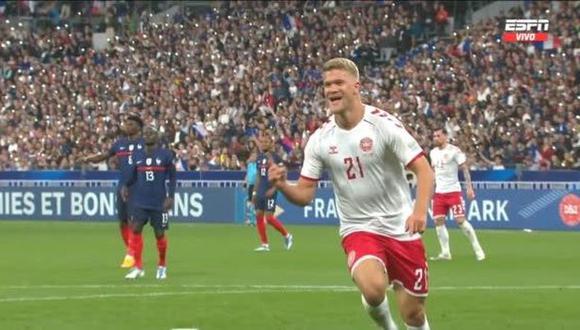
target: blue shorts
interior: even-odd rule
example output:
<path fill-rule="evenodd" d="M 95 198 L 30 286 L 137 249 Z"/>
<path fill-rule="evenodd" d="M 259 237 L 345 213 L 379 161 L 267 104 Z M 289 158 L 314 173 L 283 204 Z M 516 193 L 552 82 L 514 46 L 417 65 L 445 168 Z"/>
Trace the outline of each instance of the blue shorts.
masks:
<path fill-rule="evenodd" d="M 267 212 L 274 212 L 276 208 L 276 200 L 277 194 L 275 193 L 271 198 L 267 198 L 258 196 L 256 198 L 256 204 L 255 209 Z"/>
<path fill-rule="evenodd" d="M 133 210 L 133 221 L 141 225 L 145 225 L 149 222 L 152 227 L 156 230 L 169 230 L 168 221 L 168 214 L 162 211 L 150 209 L 135 207 Z"/>
<path fill-rule="evenodd" d="M 130 213 L 130 209 L 129 202 L 125 202 L 122 198 L 120 192 L 121 191 L 117 191 L 116 202 L 117 209 L 117 213 L 119 221 L 123 223 L 127 223 L 131 214 Z"/>

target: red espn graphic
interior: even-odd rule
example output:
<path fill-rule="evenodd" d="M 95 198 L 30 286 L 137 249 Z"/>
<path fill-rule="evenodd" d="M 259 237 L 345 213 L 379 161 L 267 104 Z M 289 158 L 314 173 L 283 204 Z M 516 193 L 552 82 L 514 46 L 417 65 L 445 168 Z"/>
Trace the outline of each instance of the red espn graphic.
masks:
<path fill-rule="evenodd" d="M 529 32 L 504 32 L 502 36 L 502 41 L 507 42 L 542 42 L 548 40 L 548 33 L 542 32 L 535 32 L 537 33 Z"/>

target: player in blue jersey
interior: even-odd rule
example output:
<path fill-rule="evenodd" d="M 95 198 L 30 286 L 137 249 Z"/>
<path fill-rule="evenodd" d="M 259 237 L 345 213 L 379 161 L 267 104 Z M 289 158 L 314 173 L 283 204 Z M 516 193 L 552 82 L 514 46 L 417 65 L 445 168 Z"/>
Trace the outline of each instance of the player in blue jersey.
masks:
<path fill-rule="evenodd" d="M 143 244 L 142 231 L 145 224 L 149 223 L 154 229 L 159 256 L 156 279 L 166 279 L 166 262 L 167 240 L 165 232 L 168 228 L 168 211 L 173 207 L 176 184 L 176 172 L 173 152 L 168 149 L 159 147 L 159 133 L 154 129 L 148 126 L 144 131 L 145 149 L 135 154 L 134 160 L 128 180 L 123 183 L 122 192 L 123 198 L 130 198 L 133 212 L 132 227 L 132 249 L 135 259 L 135 265 L 127 275 L 125 279 L 135 279 L 144 276 L 142 257 Z M 132 191 L 129 197 L 128 188 L 132 184 Z"/>
<path fill-rule="evenodd" d="M 282 223 L 278 220 L 274 214 L 276 207 L 277 190 L 268 180 L 268 170 L 271 163 L 281 164 L 282 160 L 274 151 L 274 143 L 272 133 L 268 130 L 264 130 L 259 140 L 261 149 L 256 161 L 258 174 L 253 195 L 252 201 L 255 206 L 256 214 L 257 230 L 262 244 L 254 250 L 260 252 L 266 252 L 270 250 L 269 246 L 266 228 L 266 222 L 273 226 L 284 237 L 285 247 L 288 251 L 292 247 L 293 243 L 293 237 L 285 228 Z"/>
<path fill-rule="evenodd" d="M 246 213 L 246 219 L 245 223 L 248 225 L 255 225 L 256 221 L 256 215 L 254 206 L 252 202 L 253 192 L 254 192 L 257 174 L 257 164 L 256 162 L 257 158 L 257 154 L 254 152 L 252 152 L 249 157 L 247 161 L 247 168 L 245 180 L 248 196 L 247 194 Z"/>
<path fill-rule="evenodd" d="M 130 209 L 129 204 L 120 197 L 121 182 L 126 181 L 128 176 L 130 167 L 133 162 L 133 154 L 138 151 L 144 148 L 144 142 L 142 136 L 143 120 L 136 114 L 129 114 L 123 122 L 122 129 L 124 136 L 117 139 L 108 151 L 82 158 L 80 162 L 87 163 L 96 163 L 101 162 L 115 156 L 118 161 L 120 173 L 116 203 L 121 235 L 125 244 L 126 254 L 121 266 L 128 269 L 134 265 L 134 259 L 130 248 L 131 230 L 129 223 L 130 217 Z"/>

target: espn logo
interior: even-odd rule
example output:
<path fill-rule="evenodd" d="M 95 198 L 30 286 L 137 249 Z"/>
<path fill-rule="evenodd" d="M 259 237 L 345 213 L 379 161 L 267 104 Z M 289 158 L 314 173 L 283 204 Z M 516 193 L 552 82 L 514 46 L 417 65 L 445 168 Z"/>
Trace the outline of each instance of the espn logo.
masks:
<path fill-rule="evenodd" d="M 542 42 L 548 40 L 548 36 L 549 20 L 545 19 L 506 19 L 504 30 L 502 37 L 503 42 Z"/>

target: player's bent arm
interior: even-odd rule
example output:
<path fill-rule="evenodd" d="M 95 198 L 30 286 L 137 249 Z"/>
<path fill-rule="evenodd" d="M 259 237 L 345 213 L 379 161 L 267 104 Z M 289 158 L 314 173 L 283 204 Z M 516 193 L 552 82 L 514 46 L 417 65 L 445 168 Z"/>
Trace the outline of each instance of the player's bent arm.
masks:
<path fill-rule="evenodd" d="M 94 163 L 98 163 L 103 161 L 109 159 L 111 155 L 108 153 L 99 153 L 97 154 L 85 157 L 83 160 L 84 160 L 84 162 Z"/>
<path fill-rule="evenodd" d="M 416 199 L 414 208 L 414 212 L 418 214 L 426 214 L 428 210 L 430 200 L 432 195 L 434 184 L 434 175 L 432 169 L 427 160 L 425 156 L 421 156 L 408 165 L 408 169 L 412 171 L 416 175 L 417 179 L 417 188 Z"/>
<path fill-rule="evenodd" d="M 296 184 L 291 184 L 286 181 L 280 186 L 278 188 L 285 196 L 287 200 L 294 204 L 301 206 L 305 206 L 309 204 L 314 198 L 317 186 L 317 181 L 310 180 L 300 177 Z"/>
<path fill-rule="evenodd" d="M 472 183 L 470 175 L 470 171 L 467 162 L 464 162 L 461 166 L 464 176 L 466 188 L 468 189 L 472 189 Z"/>

